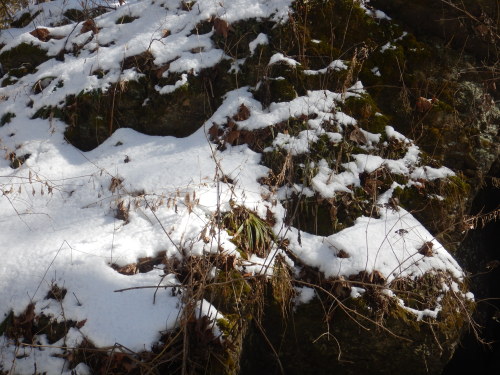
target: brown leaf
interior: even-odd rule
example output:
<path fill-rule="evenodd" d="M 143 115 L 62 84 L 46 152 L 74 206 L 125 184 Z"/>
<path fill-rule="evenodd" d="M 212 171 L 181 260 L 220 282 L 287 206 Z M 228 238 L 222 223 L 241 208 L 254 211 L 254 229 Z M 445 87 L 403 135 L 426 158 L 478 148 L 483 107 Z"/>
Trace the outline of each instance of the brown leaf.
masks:
<path fill-rule="evenodd" d="M 95 34 L 97 34 L 99 30 L 98 31 L 97 25 L 96 25 L 94 20 L 92 19 L 87 19 L 83 24 L 81 30 L 81 34 L 83 34 L 89 31 L 91 31 Z"/>
<path fill-rule="evenodd" d="M 230 143 L 231 144 L 235 143 L 235 141 L 237 141 L 240 135 L 240 131 L 236 130 L 233 130 L 228 133 L 225 138 L 226 142 Z"/>
<path fill-rule="evenodd" d="M 155 70 L 155 75 L 157 79 L 161 79 L 162 78 L 164 73 L 169 69 L 170 65 L 171 64 L 167 64 Z"/>
<path fill-rule="evenodd" d="M 226 39 L 227 39 L 229 28 L 230 27 L 227 21 L 223 20 L 219 18 L 215 18 L 217 19 L 214 19 L 214 26 L 215 34 L 217 35 L 221 35 Z"/>
<path fill-rule="evenodd" d="M 120 267 L 113 265 L 112 269 L 113 268 L 119 273 L 125 275 L 134 275 L 138 273 L 137 263 L 133 263 Z"/>
<path fill-rule="evenodd" d="M 375 284 L 384 284 L 386 280 L 384 276 L 380 271 L 376 270 L 374 270 L 370 275 L 370 282 L 374 283 Z"/>
<path fill-rule="evenodd" d="M 429 241 L 428 241 L 424 243 L 418 251 L 421 254 L 428 257 L 432 256 L 433 254 L 432 247 L 433 249 L 433 243 Z"/>
<path fill-rule="evenodd" d="M 340 276 L 338 279 L 333 282 L 334 292 L 335 295 L 339 297 L 345 297 L 349 295 L 351 289 L 349 284 L 343 276 Z"/>
<path fill-rule="evenodd" d="M 337 211 L 338 211 L 336 206 L 332 204 L 329 211 L 330 211 L 330 217 L 332 220 L 333 222 L 337 217 Z"/>
<path fill-rule="evenodd" d="M 349 258 L 350 256 L 347 252 L 342 249 L 338 251 L 337 256 L 339 258 Z"/>
<path fill-rule="evenodd" d="M 43 42 L 45 42 L 49 40 L 50 38 L 50 33 L 48 29 L 44 28 L 38 28 L 30 32 L 31 35 Z"/>
<path fill-rule="evenodd" d="M 209 137 L 210 135 L 211 140 L 216 140 L 220 134 L 219 130 L 220 130 L 218 125 L 217 124 L 213 124 L 208 131 Z"/>
<path fill-rule="evenodd" d="M 242 121 L 247 120 L 250 116 L 250 110 L 243 104 L 241 104 L 238 110 L 238 113 L 232 118 L 236 121 Z"/>
<path fill-rule="evenodd" d="M 250 147 L 254 147 L 256 143 L 257 139 L 256 135 L 253 132 L 245 130 L 241 130 L 240 133 L 240 139 L 242 144 L 248 144 Z"/>
<path fill-rule="evenodd" d="M 476 25 L 475 29 L 479 35 L 483 37 L 487 36 L 490 32 L 491 31 L 489 27 L 488 26 L 484 24 L 481 24 L 477 26 Z"/>
<path fill-rule="evenodd" d="M 114 177 L 112 177 L 111 182 L 109 188 L 109 189 L 113 194 L 117 188 L 118 189 L 121 185 L 123 181 L 122 179 Z"/>
<path fill-rule="evenodd" d="M 82 328 L 85 324 L 87 320 L 88 319 L 83 319 L 85 320 L 78 321 L 75 326 L 78 329 Z"/>
<path fill-rule="evenodd" d="M 432 101 L 423 97 L 419 97 L 417 100 L 416 105 L 416 110 L 421 113 L 429 111 L 432 107 Z"/>
<path fill-rule="evenodd" d="M 229 129 L 233 129 L 236 128 L 236 124 L 233 120 L 228 118 L 228 120 L 227 124 L 226 124 Z"/>
<path fill-rule="evenodd" d="M 128 222 L 129 217 L 130 203 L 126 204 L 124 201 L 120 201 L 118 204 L 117 209 L 115 214 L 115 218 L 123 221 Z"/>
<path fill-rule="evenodd" d="M 273 227 L 276 222 L 276 220 L 274 215 L 272 211 L 267 207 L 266 208 L 266 223 L 270 224 Z"/>

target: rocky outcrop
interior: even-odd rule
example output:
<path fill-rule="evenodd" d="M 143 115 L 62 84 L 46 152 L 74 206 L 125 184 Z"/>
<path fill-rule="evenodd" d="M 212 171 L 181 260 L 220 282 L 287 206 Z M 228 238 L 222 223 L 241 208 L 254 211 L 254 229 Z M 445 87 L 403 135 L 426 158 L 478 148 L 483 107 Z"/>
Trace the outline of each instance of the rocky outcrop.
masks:
<path fill-rule="evenodd" d="M 258 181 L 263 190 L 255 210 L 232 198 L 214 211 L 198 241 L 211 244 L 221 231 L 230 237 L 236 253 L 228 257 L 219 242 L 216 254 L 185 255 L 168 258 L 165 254 L 154 260 L 177 278 L 184 289 L 180 298 L 185 310 L 178 329 L 165 333 L 150 353 L 126 354 L 163 371 L 234 373 L 428 373 L 439 374 L 452 355 L 475 307 L 460 269 L 440 244 L 453 251 L 463 238 L 463 219 L 484 176 L 498 157 L 498 125 L 500 118 L 495 89 L 495 71 L 484 70 L 476 58 L 492 59 L 495 30 L 486 15 L 433 2 L 441 10 L 438 18 L 429 17 L 428 1 L 412 1 L 410 11 L 406 2 L 308 1 L 294 1 L 284 22 L 272 17 L 228 20 L 213 14 L 202 19 L 195 2 L 161 5 L 162 11 L 172 11 L 197 21 L 183 25 L 187 41 L 175 56 L 164 51 L 173 30 L 155 30 L 147 47 L 121 51 L 119 63 L 103 62 L 98 49 L 113 53 L 114 40 L 101 42 L 109 28 L 140 21 L 140 12 L 98 19 L 108 9 L 66 10 L 45 34 L 25 32 L 25 42 L 3 48 L 2 57 L 5 108 L 15 108 L 14 96 L 26 91 L 32 119 L 61 120 L 67 125 L 63 133 L 67 141 L 84 152 L 101 146 L 117 129 L 127 127 L 148 135 L 188 137 L 204 126 L 212 149 L 229 158 L 233 149 L 256 153 L 267 174 Z M 368 268 L 368 249 L 365 263 L 355 262 L 355 240 L 343 242 L 341 231 L 366 225 L 366 249 L 375 243 L 376 233 L 367 228 L 377 225 L 384 231 L 375 259 L 402 250 L 396 269 L 389 261 Z M 66 67 L 83 56 L 93 62 L 79 78 L 55 76 L 56 66 Z M 207 300 L 224 318 L 217 320 L 197 319 L 194 313 L 198 299 Z M 127 223 L 131 204 L 149 192 L 123 192 L 131 201 L 114 206 L 115 218 Z M 457 12 L 470 12 L 463 29 L 440 20 Z M 112 267 L 124 275 L 140 272 L 141 259 L 134 265 Z M 217 184 L 237 188 L 234 176 L 217 175 Z M 176 196 L 191 214 L 196 198 Z M 15 115 L 10 109 L 1 114 L 3 126 L 9 124 Z M 266 272 L 248 271 L 263 258 Z M 378 6 L 403 24 L 399 25 L 369 5 Z M 310 251 L 330 259 L 327 266 L 310 255 Z M 453 48 L 456 42 L 476 55 L 466 55 Z M 2 327 L 0 333 L 19 339 L 14 331 Z M 473 41 L 460 39 L 473 27 Z M 442 41 L 421 37 L 439 32 Z M 413 215 L 429 229 L 430 234 L 413 221 Z M 213 334 L 216 323 L 224 340 Z M 332 269 L 348 263 L 348 271 Z M 74 23 L 73 30 L 57 27 Z M 22 21 L 17 27 L 30 27 Z"/>

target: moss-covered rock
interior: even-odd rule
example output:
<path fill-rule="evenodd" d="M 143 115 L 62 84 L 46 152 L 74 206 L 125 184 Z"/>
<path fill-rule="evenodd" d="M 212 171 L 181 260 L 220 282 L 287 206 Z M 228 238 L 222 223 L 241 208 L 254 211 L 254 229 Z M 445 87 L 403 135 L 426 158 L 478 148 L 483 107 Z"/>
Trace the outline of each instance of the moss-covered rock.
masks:
<path fill-rule="evenodd" d="M 37 66 L 49 59 L 46 52 L 39 47 L 32 44 L 22 43 L 9 50 L 3 52 L 0 56 L 0 60 L 2 63 L 3 70 L 10 75 L 19 78 L 27 74 L 35 71 Z"/>
<path fill-rule="evenodd" d="M 175 84 L 176 77 L 162 78 L 160 68 L 152 64 L 151 56 L 145 54 L 127 59 L 124 63 L 124 68 L 134 68 L 144 75 L 136 81 L 119 82 L 110 86 L 106 92 L 99 90 L 88 92 L 82 92 L 78 95 L 68 97 L 65 104 L 60 108 L 42 108 L 34 116 L 46 118 L 53 116 L 61 118 L 69 125 L 64 136 L 75 146 L 83 150 L 93 149 L 108 138 L 117 128 L 128 127 L 148 135 L 167 135 L 179 137 L 185 137 L 196 131 L 221 103 L 223 94 L 236 85 L 233 75 L 223 75 L 229 67 L 229 62 L 223 61 L 214 67 L 206 69 L 196 76 L 189 75 L 186 84 L 169 94 L 160 94 L 160 89 L 165 85 Z M 103 76 L 106 72 L 96 71 L 95 74 Z"/>
<path fill-rule="evenodd" d="M 22 28 L 28 26 L 30 22 L 34 20 L 37 15 L 41 13 L 41 9 L 32 13 L 29 11 L 24 12 L 20 15 L 17 18 L 17 19 L 12 22 L 11 21 L 11 26 L 15 28 Z"/>
<path fill-rule="evenodd" d="M 451 291 L 439 297 L 442 275 L 428 275 L 416 281 L 398 281 L 400 288 L 406 282 L 408 287 L 406 295 L 398 295 L 406 304 L 416 296 L 419 303 L 413 305 L 414 308 L 430 307 L 439 299 L 442 308 L 436 320 L 427 318 L 418 319 L 416 315 L 400 305 L 395 298 L 384 294 L 380 286 L 369 287 L 362 297 L 338 300 L 324 290 L 316 289 L 316 296 L 311 302 L 299 306 L 284 319 L 279 304 L 268 298 L 263 323 L 265 335 L 257 329 L 250 334 L 245 342 L 242 363 L 242 374 L 264 373 L 309 374 L 389 374 L 400 373 L 419 374 L 423 373 L 440 374 L 453 352 L 453 348 L 461 333 L 465 315 L 463 308 L 470 303 L 464 296 L 460 302 Z"/>

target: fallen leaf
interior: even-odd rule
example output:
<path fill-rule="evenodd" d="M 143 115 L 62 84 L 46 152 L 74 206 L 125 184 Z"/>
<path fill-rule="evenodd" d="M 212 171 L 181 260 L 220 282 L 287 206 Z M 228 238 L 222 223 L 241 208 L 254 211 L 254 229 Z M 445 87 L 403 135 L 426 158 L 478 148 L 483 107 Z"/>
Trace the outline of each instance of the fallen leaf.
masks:
<path fill-rule="evenodd" d="M 247 120 L 250 116 L 250 110 L 243 104 L 241 104 L 238 110 L 238 113 L 232 118 L 236 121 L 242 121 Z"/>
<path fill-rule="evenodd" d="M 85 320 L 78 321 L 75 326 L 78 329 L 82 328 L 85 324 L 87 320 L 88 319 L 83 319 Z"/>
<path fill-rule="evenodd" d="M 433 254 L 432 247 L 433 249 L 433 243 L 429 241 L 428 241 L 424 243 L 418 251 L 421 254 L 428 257 L 432 256 Z"/>
<path fill-rule="evenodd" d="M 226 40 L 227 38 L 229 29 L 229 25 L 228 22 L 219 18 L 215 18 L 217 19 L 214 19 L 214 26 L 215 34 L 218 35 L 222 35 Z"/>
<path fill-rule="evenodd" d="M 97 34 L 99 30 L 98 29 L 93 19 L 87 19 L 83 24 L 81 30 L 81 34 L 83 34 L 89 31 L 91 31 L 95 34 Z"/>
<path fill-rule="evenodd" d="M 48 29 L 44 28 L 38 28 L 30 32 L 31 35 L 43 42 L 45 42 L 49 40 L 50 38 L 50 33 Z"/>
<path fill-rule="evenodd" d="M 432 101 L 423 97 L 419 97 L 417 100 L 416 105 L 416 110 L 421 113 L 429 111 L 432 107 Z"/>

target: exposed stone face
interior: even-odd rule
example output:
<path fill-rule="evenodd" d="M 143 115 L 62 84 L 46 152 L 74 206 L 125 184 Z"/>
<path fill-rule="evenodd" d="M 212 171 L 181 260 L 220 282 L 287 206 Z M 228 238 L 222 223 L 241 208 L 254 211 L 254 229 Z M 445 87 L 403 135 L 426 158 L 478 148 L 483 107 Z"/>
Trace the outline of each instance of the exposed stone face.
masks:
<path fill-rule="evenodd" d="M 410 374 L 440 374 L 452 355 L 460 335 L 453 322 L 445 329 L 433 327 L 425 322 L 410 323 L 414 318 L 400 311 L 394 306 L 387 307 L 394 310 L 381 320 L 367 310 L 364 299 L 347 302 L 344 308 L 330 306 L 327 299 L 315 300 L 308 304 L 299 306 L 288 320 L 283 321 L 277 306 L 271 304 L 266 311 L 263 324 L 269 343 L 257 332 L 248 335 L 244 348 L 242 362 L 242 374 L 269 373 L 280 373 L 280 367 L 287 374 L 388 374 L 404 372 Z M 279 355 L 280 363 L 270 349 L 270 342 Z M 331 309 L 326 316 L 324 308 Z M 351 309 L 363 315 L 354 314 Z M 438 334 L 434 338 L 433 331 Z"/>

